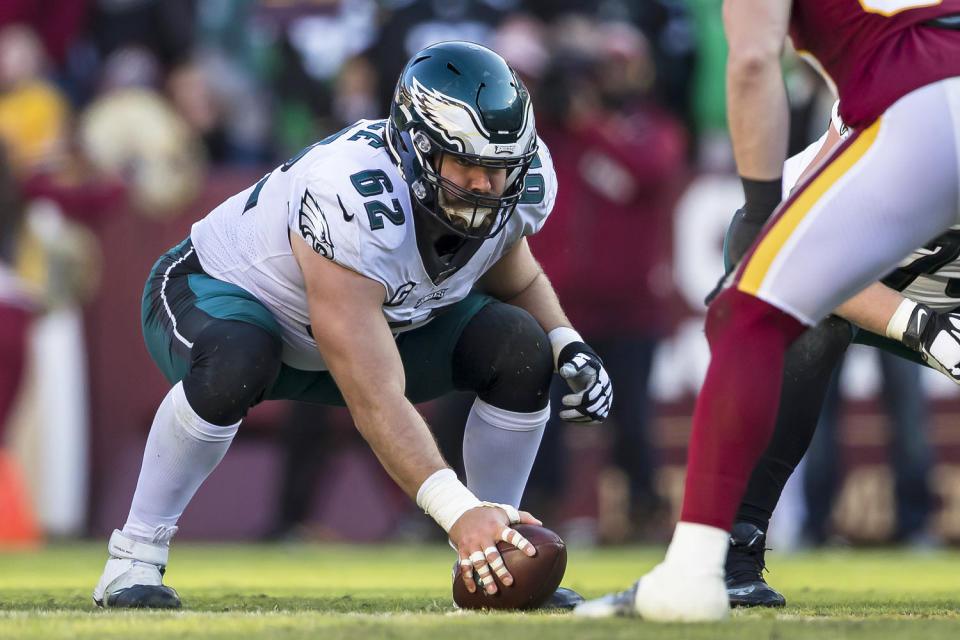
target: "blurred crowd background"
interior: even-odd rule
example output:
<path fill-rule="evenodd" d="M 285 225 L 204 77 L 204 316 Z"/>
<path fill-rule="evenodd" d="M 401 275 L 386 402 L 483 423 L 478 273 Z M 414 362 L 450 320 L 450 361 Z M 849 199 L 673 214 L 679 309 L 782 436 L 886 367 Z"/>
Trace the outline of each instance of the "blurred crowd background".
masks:
<path fill-rule="evenodd" d="M 532 93 L 539 133 L 553 153 L 560 186 L 556 209 L 531 243 L 576 327 L 605 359 L 617 388 L 612 419 L 598 428 L 550 424 L 523 505 L 575 544 L 605 544 L 665 540 L 678 513 L 690 412 L 709 357 L 702 333 L 703 298 L 722 273 L 721 245 L 726 225 L 742 198 L 725 127 L 721 0 L 3 0 L 0 7 L 0 430 L 0 544 L 51 537 L 102 536 L 125 519 L 153 412 L 168 387 L 146 353 L 138 324 L 143 280 L 159 254 L 186 237 L 191 223 L 297 151 L 360 118 L 384 118 L 401 66 L 420 48 L 442 40 L 465 39 L 491 46 L 516 68 Z M 924 547 L 960 540 L 960 404 L 956 388 L 933 373 L 854 349 L 838 379 L 805 472 L 791 482 L 770 539 L 782 546 L 898 542 Z M 227 456 L 183 516 L 181 537 L 214 539 L 423 540 L 443 533 L 392 485 L 342 410 L 272 401 L 253 410 Z M 791 104 L 791 154 L 825 131 L 833 99 L 814 72 L 788 52 L 784 61 Z M 458 465 L 463 422 L 471 398 L 453 396 L 421 407 L 451 464 Z"/>

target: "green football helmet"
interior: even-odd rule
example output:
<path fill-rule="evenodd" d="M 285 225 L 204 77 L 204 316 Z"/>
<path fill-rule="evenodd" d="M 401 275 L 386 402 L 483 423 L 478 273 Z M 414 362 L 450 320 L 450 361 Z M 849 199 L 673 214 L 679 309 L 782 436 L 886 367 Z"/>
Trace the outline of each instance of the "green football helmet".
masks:
<path fill-rule="evenodd" d="M 525 175 L 537 152 L 537 138 L 530 96 L 517 75 L 498 54 L 475 43 L 452 41 L 427 47 L 412 57 L 400 75 L 387 123 L 387 147 L 409 187 L 415 216 L 431 225 L 441 224 L 443 231 L 467 239 L 485 239 L 497 234 L 510 218 L 523 192 Z M 502 194 L 477 193 L 441 176 L 442 164 L 445 160 L 505 170 L 505 186 Z"/>

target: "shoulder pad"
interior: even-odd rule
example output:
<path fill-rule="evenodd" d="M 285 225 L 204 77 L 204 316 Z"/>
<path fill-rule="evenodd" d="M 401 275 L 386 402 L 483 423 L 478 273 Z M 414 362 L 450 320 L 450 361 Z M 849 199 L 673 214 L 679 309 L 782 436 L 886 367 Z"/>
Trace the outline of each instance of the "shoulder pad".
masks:
<path fill-rule="evenodd" d="M 551 155 L 548 148 L 542 139 L 538 139 L 538 153 L 525 178 L 525 190 L 514 214 L 523 224 L 522 235 L 530 235 L 537 232 L 543 225 L 552 210 L 555 203 L 557 192 L 557 179 Z"/>

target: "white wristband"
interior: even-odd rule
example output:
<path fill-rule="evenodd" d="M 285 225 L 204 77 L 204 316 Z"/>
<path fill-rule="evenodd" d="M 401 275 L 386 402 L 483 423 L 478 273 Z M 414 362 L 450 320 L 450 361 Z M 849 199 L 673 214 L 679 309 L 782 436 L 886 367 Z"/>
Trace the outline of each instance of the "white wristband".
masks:
<path fill-rule="evenodd" d="M 885 332 L 886 336 L 897 341 L 902 341 L 903 336 L 907 329 L 911 315 L 917 303 L 909 299 L 904 299 L 900 304 L 887 324 Z"/>
<path fill-rule="evenodd" d="M 418 490 L 416 500 L 418 505 L 428 514 L 448 533 L 454 524 L 462 514 L 471 509 L 482 506 L 481 502 L 457 477 L 453 470 L 446 468 L 435 472 L 426 479 Z"/>
<path fill-rule="evenodd" d="M 583 342 L 582 336 L 575 330 L 569 327 L 559 327 L 552 330 L 547 334 L 550 341 L 553 353 L 553 359 L 556 368 L 559 355 L 564 347 L 573 342 Z"/>

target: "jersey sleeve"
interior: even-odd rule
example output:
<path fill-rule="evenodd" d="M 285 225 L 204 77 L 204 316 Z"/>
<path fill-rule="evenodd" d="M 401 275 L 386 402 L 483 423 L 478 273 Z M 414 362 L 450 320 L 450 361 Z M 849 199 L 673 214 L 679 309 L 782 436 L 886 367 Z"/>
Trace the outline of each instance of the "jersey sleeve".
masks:
<path fill-rule="evenodd" d="M 795 187 L 800 177 L 821 150 L 827 138 L 826 131 L 819 139 L 812 143 L 802 151 L 791 157 L 786 160 L 783 167 L 782 182 L 782 199 L 788 198 L 790 194 Z"/>
<path fill-rule="evenodd" d="M 534 234 L 540 230 L 554 207 L 557 195 L 558 183 L 551 155 L 547 146 L 542 140 L 538 138 L 539 147 L 537 157 L 531 166 L 525 178 L 525 189 L 516 210 L 516 215 L 522 225 L 521 235 L 526 236 Z"/>
<path fill-rule="evenodd" d="M 308 172 L 300 172 L 291 178 L 288 206 L 288 228 L 301 237 L 318 254 L 348 269 L 364 274 L 363 254 L 360 235 L 353 202 L 345 201 L 351 195 L 338 188 L 335 181 L 325 178 L 322 167 L 312 166 Z"/>

